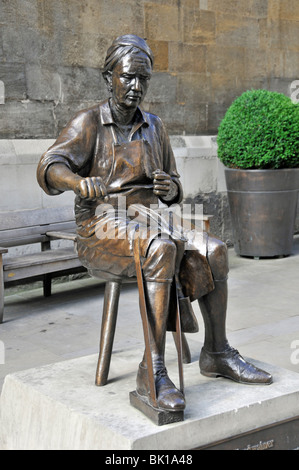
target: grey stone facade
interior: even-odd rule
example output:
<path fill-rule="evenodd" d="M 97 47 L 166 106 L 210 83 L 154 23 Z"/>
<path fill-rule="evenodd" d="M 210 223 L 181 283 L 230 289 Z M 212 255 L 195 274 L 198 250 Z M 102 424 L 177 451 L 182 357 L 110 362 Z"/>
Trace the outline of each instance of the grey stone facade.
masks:
<path fill-rule="evenodd" d="M 0 139 L 55 138 L 61 129 L 77 110 L 89 106 L 106 97 L 107 93 L 101 74 L 106 50 L 115 36 L 126 33 L 134 33 L 146 38 L 154 51 L 155 59 L 155 72 L 144 107 L 162 118 L 172 135 L 215 135 L 220 122 L 232 100 L 249 88 L 265 88 L 290 94 L 290 85 L 298 78 L 299 42 L 299 4 L 297 0 L 241 0 L 237 2 L 229 0 L 84 0 L 1 0 L 0 57 L 0 79 L 5 87 L 5 100 L 0 101 Z"/>

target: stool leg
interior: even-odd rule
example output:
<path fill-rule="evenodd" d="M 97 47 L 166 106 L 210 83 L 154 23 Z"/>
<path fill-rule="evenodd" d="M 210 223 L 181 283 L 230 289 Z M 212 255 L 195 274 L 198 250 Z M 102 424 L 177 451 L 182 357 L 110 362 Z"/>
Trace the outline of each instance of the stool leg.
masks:
<path fill-rule="evenodd" d="M 4 283 L 3 266 L 3 262 L 2 253 L 0 253 L 0 323 L 4 322 L 3 321 L 4 309 Z"/>
<path fill-rule="evenodd" d="M 101 330 L 100 349 L 96 373 L 96 378 L 95 382 L 97 386 L 104 386 L 107 382 L 109 371 L 114 338 L 117 316 L 121 282 L 111 281 L 106 282 Z"/>

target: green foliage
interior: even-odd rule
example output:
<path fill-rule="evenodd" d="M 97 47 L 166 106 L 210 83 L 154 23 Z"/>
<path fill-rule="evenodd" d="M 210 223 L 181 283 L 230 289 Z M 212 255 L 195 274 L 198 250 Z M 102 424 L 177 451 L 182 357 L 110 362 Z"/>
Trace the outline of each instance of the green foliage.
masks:
<path fill-rule="evenodd" d="M 234 101 L 227 111 L 219 127 L 217 140 L 218 146 L 218 156 L 225 166 L 233 168 L 252 169 L 271 169 L 299 167 L 299 104 L 294 104 L 290 98 L 282 94 L 265 90 L 251 90 L 244 93 Z"/>

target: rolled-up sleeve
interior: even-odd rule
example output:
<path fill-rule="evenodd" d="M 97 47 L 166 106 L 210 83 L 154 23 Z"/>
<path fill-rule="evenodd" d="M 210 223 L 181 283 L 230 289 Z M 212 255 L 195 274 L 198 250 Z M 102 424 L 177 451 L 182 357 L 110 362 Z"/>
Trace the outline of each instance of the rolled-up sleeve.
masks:
<path fill-rule="evenodd" d="M 47 178 L 47 171 L 50 166 L 56 163 L 60 163 L 64 164 L 74 173 L 80 174 L 82 176 L 86 176 L 88 173 L 89 162 L 93 155 L 96 142 L 97 128 L 97 116 L 94 110 L 86 110 L 78 113 L 68 124 L 63 130 L 53 145 L 42 155 L 37 168 L 37 180 L 42 189 L 49 195 L 57 195 L 63 192 L 48 185 Z"/>

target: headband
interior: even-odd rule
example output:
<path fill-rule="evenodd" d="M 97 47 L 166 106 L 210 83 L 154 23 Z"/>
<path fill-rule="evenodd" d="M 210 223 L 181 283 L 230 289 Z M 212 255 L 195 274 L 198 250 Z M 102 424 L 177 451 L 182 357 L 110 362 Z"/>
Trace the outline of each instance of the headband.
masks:
<path fill-rule="evenodd" d="M 105 61 L 103 73 L 105 75 L 108 71 L 112 71 L 116 64 L 126 55 L 135 51 L 136 49 L 141 51 L 146 54 L 149 58 L 153 67 L 153 60 L 154 62 L 153 54 L 150 48 L 147 44 L 145 40 L 137 36 L 133 35 L 124 35 L 115 39 L 109 49 L 108 49 Z"/>

